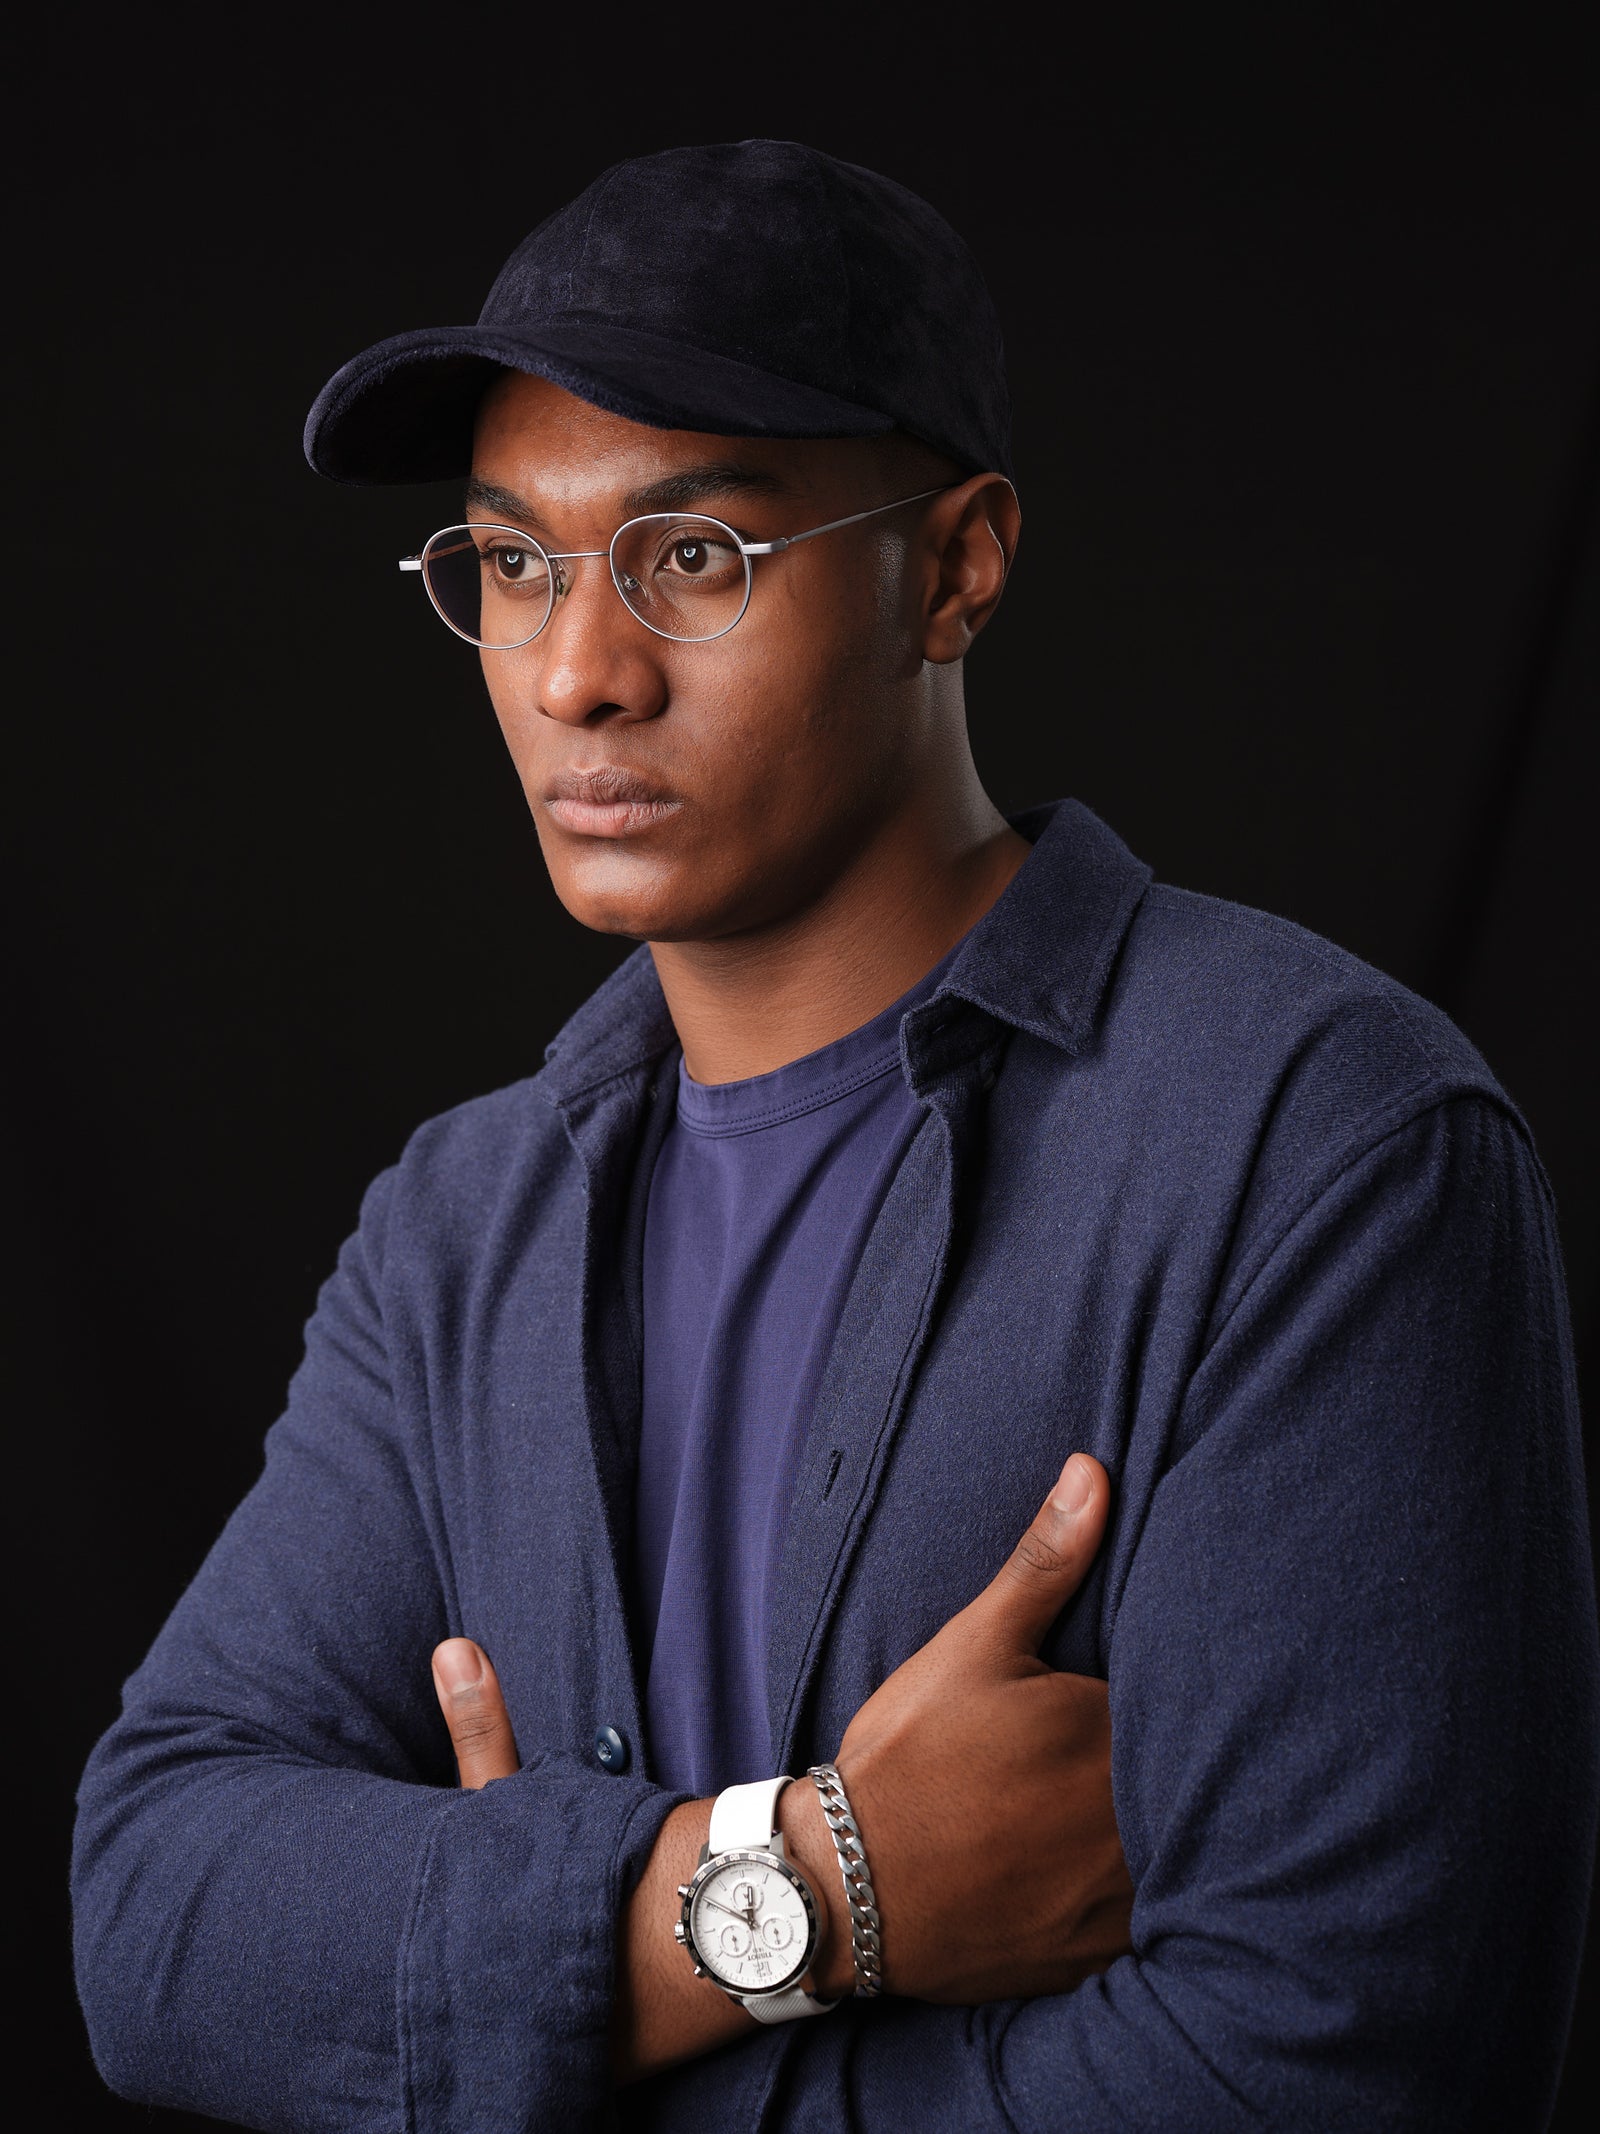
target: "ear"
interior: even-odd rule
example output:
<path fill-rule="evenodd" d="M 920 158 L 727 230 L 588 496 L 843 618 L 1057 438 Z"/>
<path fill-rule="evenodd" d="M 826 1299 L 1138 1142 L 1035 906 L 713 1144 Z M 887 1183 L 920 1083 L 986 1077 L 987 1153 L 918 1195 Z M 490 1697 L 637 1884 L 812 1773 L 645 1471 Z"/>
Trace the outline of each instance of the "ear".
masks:
<path fill-rule="evenodd" d="M 927 567 L 922 656 L 933 664 L 951 664 L 963 658 L 999 603 L 1020 535 L 1020 509 L 1012 483 L 997 473 L 982 473 L 949 490 L 935 500 L 925 525 Z"/>

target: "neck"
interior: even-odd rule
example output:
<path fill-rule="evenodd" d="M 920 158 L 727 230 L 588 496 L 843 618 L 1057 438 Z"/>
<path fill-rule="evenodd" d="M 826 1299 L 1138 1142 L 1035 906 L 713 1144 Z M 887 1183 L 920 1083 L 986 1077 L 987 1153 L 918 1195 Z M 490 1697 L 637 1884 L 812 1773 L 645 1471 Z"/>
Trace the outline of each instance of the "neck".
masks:
<path fill-rule="evenodd" d="M 912 804 L 876 832 L 808 905 L 766 925 L 711 941 L 651 943 L 652 954 L 690 1075 L 704 1083 L 729 1082 L 772 1071 L 860 1027 L 917 983 L 962 937 L 999 896 L 1030 850 L 985 796 L 974 772 L 958 791 Z"/>

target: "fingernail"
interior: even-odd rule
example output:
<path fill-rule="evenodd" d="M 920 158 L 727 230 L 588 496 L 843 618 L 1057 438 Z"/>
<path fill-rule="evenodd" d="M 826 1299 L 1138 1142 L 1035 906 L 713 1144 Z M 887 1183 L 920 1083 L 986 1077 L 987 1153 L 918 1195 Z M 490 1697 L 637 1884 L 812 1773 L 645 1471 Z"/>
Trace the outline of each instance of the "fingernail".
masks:
<path fill-rule="evenodd" d="M 1074 1454 L 1067 1461 L 1051 1497 L 1052 1507 L 1065 1516 L 1074 1517 L 1080 1513 L 1089 1501 L 1093 1489 L 1092 1471 L 1086 1459 Z"/>
<path fill-rule="evenodd" d="M 442 1687 L 452 1693 L 470 1688 L 482 1679 L 483 1661 L 479 1648 L 470 1640 L 458 1638 L 445 1641 L 435 1652 L 433 1666 Z"/>

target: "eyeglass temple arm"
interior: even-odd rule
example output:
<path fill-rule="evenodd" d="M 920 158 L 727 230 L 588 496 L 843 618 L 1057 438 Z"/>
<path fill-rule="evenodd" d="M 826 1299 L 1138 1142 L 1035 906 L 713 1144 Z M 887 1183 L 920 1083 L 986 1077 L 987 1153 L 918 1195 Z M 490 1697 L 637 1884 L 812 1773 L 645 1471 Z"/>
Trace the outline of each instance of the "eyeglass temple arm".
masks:
<path fill-rule="evenodd" d="M 748 556 L 774 554 L 824 533 L 897 509 L 940 493 L 946 485 L 940 486 L 829 522 L 794 535 L 765 543 L 740 543 L 741 552 Z"/>
<path fill-rule="evenodd" d="M 423 568 L 421 555 L 413 555 L 399 559 L 398 567 L 401 572 L 420 572 Z"/>

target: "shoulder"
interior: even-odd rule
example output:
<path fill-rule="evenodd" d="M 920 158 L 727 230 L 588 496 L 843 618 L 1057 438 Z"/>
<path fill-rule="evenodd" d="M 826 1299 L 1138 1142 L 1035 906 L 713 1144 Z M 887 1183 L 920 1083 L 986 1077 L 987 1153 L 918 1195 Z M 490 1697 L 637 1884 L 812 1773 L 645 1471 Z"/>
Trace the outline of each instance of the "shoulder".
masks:
<path fill-rule="evenodd" d="M 414 1131 L 396 1164 L 377 1178 L 366 1195 L 355 1243 L 372 1269 L 403 1277 L 408 1270 L 435 1288 L 443 1276 L 490 1277 L 532 1246 L 559 1251 L 571 1248 L 581 1225 L 586 1178 L 572 1136 L 603 1105 L 639 1111 L 674 1037 L 647 948 L 630 954 L 577 1010 L 547 1049 L 542 1070 L 434 1116 Z"/>
<path fill-rule="evenodd" d="M 358 1235 L 370 1264 L 396 1273 L 406 1264 L 476 1256 L 485 1241 L 502 1230 L 513 1213 L 520 1224 L 558 1217 L 568 1199 L 581 1193 L 574 1155 L 559 1113 L 546 1098 L 536 1074 L 464 1102 L 430 1118 L 415 1129 L 395 1163 L 375 1179 L 364 1196 Z"/>
<path fill-rule="evenodd" d="M 1099 1050 L 1119 1103 L 1136 1123 L 1141 1143 L 1175 1181 L 1205 1180 L 1232 1208 L 1234 1251 L 1278 1230 L 1381 1144 L 1444 1108 L 1482 1113 L 1486 1131 L 1520 1145 L 1523 1162 L 1532 1158 L 1526 1127 L 1478 1051 L 1440 1009 L 1347 951 L 1294 923 L 1218 899 L 1156 884 L 1147 890 L 1129 930 L 1101 1019 Z"/>
<path fill-rule="evenodd" d="M 463 1102 L 423 1122 L 411 1134 L 397 1166 L 406 1180 L 433 1187 L 447 1185 L 469 1196 L 482 1196 L 510 1166 L 520 1170 L 527 1162 L 570 1153 L 562 1118 L 544 1091 L 542 1075 L 534 1074 Z"/>
<path fill-rule="evenodd" d="M 1360 958 L 1295 923 L 1241 905 L 1157 883 L 1148 888 L 1133 921 L 1108 1006 L 1106 1031 L 1115 1039 L 1154 1043 L 1170 1070 L 1187 1062 L 1193 1081 L 1219 1083 L 1245 1103 L 1282 1094 L 1300 1079 L 1314 1081 L 1323 1104 L 1353 1127 L 1456 1095 L 1476 1094 L 1503 1106 L 1508 1100 L 1480 1054 L 1443 1011 Z"/>

